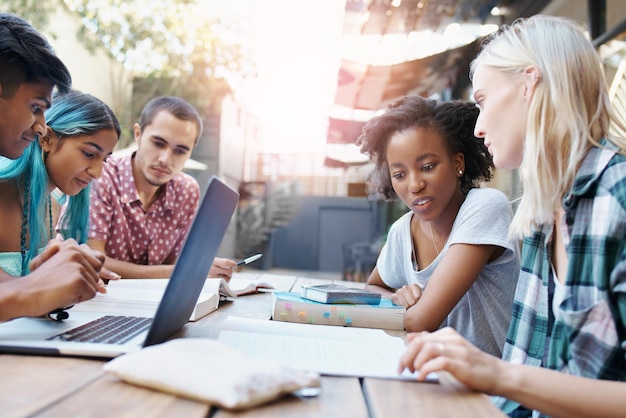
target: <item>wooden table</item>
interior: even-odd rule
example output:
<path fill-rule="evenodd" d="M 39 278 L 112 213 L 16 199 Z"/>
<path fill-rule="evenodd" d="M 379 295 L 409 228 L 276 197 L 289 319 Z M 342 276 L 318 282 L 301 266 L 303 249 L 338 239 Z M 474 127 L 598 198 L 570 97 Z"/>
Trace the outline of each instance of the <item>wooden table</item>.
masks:
<path fill-rule="evenodd" d="M 123 383 L 102 371 L 103 361 L 68 358 L 8 355 L 0 355 L 0 417 L 7 417 L 192 417 L 272 417 L 375 417 L 379 418 L 420 416 L 425 417 L 504 417 L 499 410 L 490 404 L 486 396 L 468 390 L 449 375 L 441 375 L 441 384 L 434 384 L 369 378 L 321 377 L 321 394 L 313 398 L 284 397 L 272 403 L 242 412 L 233 412 L 219 409 L 197 402 Z M 229 314 L 253 318 L 267 318 L 270 302 L 270 294 L 257 294 L 238 298 L 234 302 L 221 305 L 219 309 L 199 321 L 185 325 L 176 337 L 194 337 L 217 338 L 222 323 Z"/>

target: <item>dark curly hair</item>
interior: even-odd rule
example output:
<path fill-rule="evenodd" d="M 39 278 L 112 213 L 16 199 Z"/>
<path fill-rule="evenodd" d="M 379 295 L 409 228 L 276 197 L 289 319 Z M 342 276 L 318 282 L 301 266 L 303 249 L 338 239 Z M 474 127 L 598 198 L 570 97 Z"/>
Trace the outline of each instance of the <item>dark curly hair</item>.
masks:
<path fill-rule="evenodd" d="M 395 133 L 415 128 L 429 129 L 438 132 L 445 142 L 451 154 L 462 153 L 465 159 L 465 170 L 460 180 L 460 186 L 463 193 L 467 194 L 470 189 L 479 187 L 481 181 L 488 181 L 492 178 L 494 170 L 493 160 L 482 140 L 474 136 L 474 128 L 480 110 L 472 102 L 459 100 L 445 101 L 440 102 L 418 96 L 406 96 L 390 104 L 384 114 L 375 117 L 367 122 L 356 142 L 362 153 L 369 155 L 375 166 L 368 178 L 367 189 L 370 195 L 382 197 L 386 201 L 396 200 L 397 196 L 393 188 L 386 156 L 387 143 Z"/>

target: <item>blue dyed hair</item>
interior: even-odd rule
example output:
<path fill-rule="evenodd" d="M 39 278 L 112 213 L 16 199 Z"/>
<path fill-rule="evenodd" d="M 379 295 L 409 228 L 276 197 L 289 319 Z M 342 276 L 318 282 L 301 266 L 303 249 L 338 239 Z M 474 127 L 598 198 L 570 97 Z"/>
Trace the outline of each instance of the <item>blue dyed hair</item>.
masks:
<path fill-rule="evenodd" d="M 44 161 L 43 151 L 38 141 L 33 141 L 18 160 L 3 159 L 0 163 L 0 179 L 7 180 L 16 179 L 20 192 L 28 206 L 23 208 L 23 213 L 28 213 L 26 223 L 28 230 L 29 242 L 22 261 L 22 274 L 26 274 L 29 261 L 37 254 L 39 249 L 50 239 L 47 210 L 49 177 Z M 92 135 L 103 129 L 114 129 L 119 139 L 121 131 L 119 122 L 114 113 L 105 103 L 93 96 L 74 90 L 54 97 L 52 106 L 45 113 L 47 124 L 61 140 L 78 135 Z M 89 186 L 74 196 L 63 196 L 60 203 L 68 203 L 58 225 L 65 238 L 74 238 L 80 243 L 86 243 L 89 217 Z"/>

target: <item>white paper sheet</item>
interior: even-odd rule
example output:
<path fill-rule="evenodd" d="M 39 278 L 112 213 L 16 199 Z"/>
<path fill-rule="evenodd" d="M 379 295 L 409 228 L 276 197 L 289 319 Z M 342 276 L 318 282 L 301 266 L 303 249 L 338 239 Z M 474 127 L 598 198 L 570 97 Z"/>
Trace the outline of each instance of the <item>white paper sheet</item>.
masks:
<path fill-rule="evenodd" d="M 326 375 L 388 378 L 393 379 L 415 379 L 415 376 L 407 372 L 398 375 L 397 369 L 400 356 L 406 349 L 402 338 L 390 336 L 383 330 L 363 328 L 353 328 L 303 324 L 274 321 L 260 320 L 229 316 L 223 325 L 218 340 L 238 350 L 247 356 L 261 360 L 276 361 L 297 369 L 316 372 Z M 433 375 L 431 381 L 438 378 Z"/>

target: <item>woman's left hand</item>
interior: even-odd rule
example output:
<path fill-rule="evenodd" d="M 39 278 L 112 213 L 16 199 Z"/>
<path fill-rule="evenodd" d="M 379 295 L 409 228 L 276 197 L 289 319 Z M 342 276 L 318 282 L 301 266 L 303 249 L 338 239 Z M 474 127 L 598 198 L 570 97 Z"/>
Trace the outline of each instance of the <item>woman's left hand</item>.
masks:
<path fill-rule="evenodd" d="M 417 284 L 411 283 L 413 284 L 403 285 L 402 287 L 392 294 L 391 299 L 394 304 L 398 305 L 403 306 L 407 309 L 414 305 L 418 302 L 422 295 L 422 290 Z"/>

